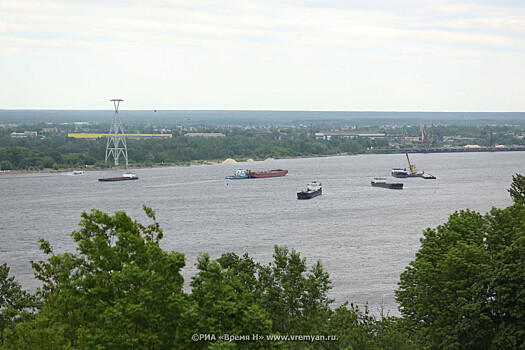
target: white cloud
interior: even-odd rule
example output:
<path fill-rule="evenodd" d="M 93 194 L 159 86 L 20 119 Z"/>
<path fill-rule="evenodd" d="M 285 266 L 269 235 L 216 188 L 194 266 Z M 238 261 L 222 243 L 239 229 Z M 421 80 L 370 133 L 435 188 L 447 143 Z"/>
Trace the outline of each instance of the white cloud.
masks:
<path fill-rule="evenodd" d="M 90 66 L 82 69 L 93 72 L 92 79 L 103 79 L 102 71 L 117 67 L 120 71 L 142 77 L 144 85 L 149 75 L 140 73 L 144 66 L 155 72 L 155 80 L 165 87 L 183 74 L 190 81 L 192 75 L 198 77 L 198 83 L 219 86 L 225 82 L 217 82 L 217 71 L 226 72 L 219 77 L 226 80 L 228 76 L 245 81 L 239 74 L 250 75 L 253 82 L 261 82 L 265 90 L 256 93 L 269 93 L 271 85 L 267 78 L 280 79 L 283 90 L 302 89 L 294 80 L 301 80 L 301 74 L 314 76 L 322 83 L 317 89 L 321 96 L 324 88 L 336 94 L 325 77 L 331 76 L 333 88 L 344 88 L 344 82 L 336 78 L 339 73 L 329 70 L 334 66 L 348 74 L 372 66 L 381 71 L 416 66 L 441 69 L 443 76 L 456 73 L 474 61 L 485 64 L 488 71 L 496 71 L 498 66 L 509 60 L 523 59 L 525 51 L 525 8 L 517 6 L 489 5 L 477 2 L 400 0 L 398 6 L 380 7 L 378 1 L 329 1 L 203 1 L 136 0 L 128 1 L 33 0 L 13 1 L 2 0 L 0 4 L 0 52 L 9 56 L 12 62 L 8 68 L 0 64 L 0 73 L 6 69 L 18 69 L 23 75 L 23 68 L 16 65 L 18 55 L 29 57 L 49 56 L 74 70 L 81 63 Z M 359 76 L 366 94 L 373 93 L 371 73 L 367 76 Z M 233 108 L 240 102 L 222 95 L 221 106 Z M 518 65 L 515 77 L 508 77 L 516 87 L 519 75 L 525 81 L 525 70 Z M 188 99 L 200 100 L 199 86 L 192 86 Z M 412 81 L 418 81 L 417 73 L 409 70 L 405 74 L 414 74 Z M 352 66 L 338 65 L 344 61 L 351 62 Z M 285 107 L 285 101 L 278 101 L 276 105 Z M 346 101 L 341 100 L 340 105 L 346 107 Z M 390 62 L 397 62 L 397 66 L 390 66 Z M 214 92 L 203 89 L 208 95 Z M 400 77 L 394 73 L 390 78 Z"/>

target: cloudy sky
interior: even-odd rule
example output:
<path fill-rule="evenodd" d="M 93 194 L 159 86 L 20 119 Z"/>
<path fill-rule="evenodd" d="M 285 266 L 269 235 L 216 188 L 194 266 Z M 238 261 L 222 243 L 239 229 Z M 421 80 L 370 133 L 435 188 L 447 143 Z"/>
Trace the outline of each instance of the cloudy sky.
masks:
<path fill-rule="evenodd" d="M 525 111 L 525 2 L 521 0 L 475 0 L 471 1 L 447 0 L 209 0 L 0 0 L 0 109 L 111 109 L 110 98 L 124 98 L 121 109 L 204 109 L 382 111 Z"/>

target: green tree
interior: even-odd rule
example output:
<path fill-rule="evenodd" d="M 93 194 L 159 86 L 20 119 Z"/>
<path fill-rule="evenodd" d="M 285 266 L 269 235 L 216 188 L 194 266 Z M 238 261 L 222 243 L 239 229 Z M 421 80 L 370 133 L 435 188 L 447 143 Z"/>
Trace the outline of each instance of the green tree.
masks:
<path fill-rule="evenodd" d="M 329 305 L 334 301 L 328 297 L 328 292 L 331 288 L 331 281 L 318 260 L 308 272 L 305 259 L 300 257 L 299 253 L 286 247 L 275 246 L 274 261 L 266 266 L 255 263 L 247 254 L 241 258 L 232 253 L 225 254 L 218 261 L 223 267 L 232 269 L 245 288 L 253 294 L 256 303 L 270 315 L 275 333 L 286 334 L 327 334 L 328 320 L 331 314 Z"/>
<path fill-rule="evenodd" d="M 4 160 L 0 162 L 0 170 L 12 170 L 13 166 L 11 162 L 7 160 Z"/>
<path fill-rule="evenodd" d="M 182 336 L 191 343 L 191 334 L 211 334 L 218 337 L 225 334 L 243 336 L 250 336 L 254 334 L 265 336 L 272 333 L 272 324 L 268 314 L 255 303 L 253 296 L 242 284 L 232 270 L 222 268 L 218 262 L 211 262 L 207 254 L 199 257 L 197 265 L 199 272 L 193 279 L 191 283 L 192 289 L 191 299 L 194 303 L 193 312 L 186 315 L 186 319 L 192 327 L 187 327 L 192 333 Z M 225 339 L 217 339 L 212 343 L 204 342 L 194 343 L 192 348 L 208 348 L 208 346 L 221 348 L 230 342 L 230 348 L 239 349 L 264 349 L 273 348 L 274 344 L 266 341 L 256 341 L 251 340 L 229 341 Z"/>
<path fill-rule="evenodd" d="M 518 201 L 513 205 L 504 209 L 493 208 L 489 213 L 483 215 L 470 211 L 455 212 L 445 224 L 439 226 L 435 229 L 427 229 L 416 257 L 401 275 L 399 289 L 396 293 L 402 314 L 412 323 L 414 329 L 433 349 L 516 349 L 525 347 L 525 269 L 525 207 Z"/>
<path fill-rule="evenodd" d="M 50 244 L 42 240 L 41 249 L 50 256 L 48 260 L 33 263 L 37 278 L 44 282 L 40 292 L 45 302 L 41 312 L 42 316 L 41 322 L 54 329 L 57 334 L 62 335 L 73 347 L 84 348 L 112 349 L 151 348 L 170 349 L 175 346 L 186 301 L 182 290 L 183 280 L 180 271 L 184 264 L 184 256 L 179 253 L 163 251 L 158 245 L 163 234 L 151 209 L 144 207 L 145 212 L 154 222 L 146 227 L 132 220 L 122 211 L 112 216 L 97 210 L 82 214 L 81 229 L 72 233 L 73 237 L 78 246 L 77 253 L 53 254 Z M 36 327 L 26 327 L 31 331 Z"/>
<path fill-rule="evenodd" d="M 516 203 L 525 204 L 525 176 L 524 176 L 520 174 L 517 174 L 512 177 L 513 181 L 512 181 L 510 189 L 508 190 L 512 198 Z"/>
<path fill-rule="evenodd" d="M 5 264 L 0 265 L 0 333 L 7 328 L 13 328 L 18 322 L 31 316 L 31 312 L 35 311 L 37 305 L 37 301 L 35 297 L 26 291 L 24 291 L 19 283 L 15 281 L 14 277 L 9 275 L 10 268 Z"/>

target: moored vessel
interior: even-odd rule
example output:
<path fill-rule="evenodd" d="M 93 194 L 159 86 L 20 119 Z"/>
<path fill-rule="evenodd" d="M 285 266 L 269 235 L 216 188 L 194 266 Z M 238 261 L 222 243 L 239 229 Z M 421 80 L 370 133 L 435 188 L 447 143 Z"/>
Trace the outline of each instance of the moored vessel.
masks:
<path fill-rule="evenodd" d="M 403 183 L 393 183 L 387 182 L 387 179 L 383 177 L 377 177 L 372 179 L 371 184 L 372 186 L 376 187 L 380 187 L 392 189 L 402 189 L 403 187 Z"/>
<path fill-rule="evenodd" d="M 136 174 L 132 173 L 126 173 L 119 177 L 114 177 L 100 178 L 97 180 L 104 182 L 122 181 L 131 180 L 138 180 L 138 176 Z"/>
<path fill-rule="evenodd" d="M 391 176 L 398 178 L 407 178 L 409 175 L 406 169 L 397 168 L 393 168 L 391 171 Z"/>
<path fill-rule="evenodd" d="M 318 196 L 322 194 L 322 187 L 321 182 L 313 181 L 307 184 L 307 189 L 306 191 L 302 191 L 297 193 L 297 198 L 300 199 L 310 199 L 314 197 Z"/>
<path fill-rule="evenodd" d="M 271 170 L 260 171 L 256 171 L 248 170 L 247 173 L 249 178 L 261 178 L 276 177 L 280 177 L 285 176 L 288 172 L 288 170 L 278 169 L 273 169 Z"/>
<path fill-rule="evenodd" d="M 225 179 L 244 179 L 248 178 L 248 174 L 246 170 L 242 169 L 237 169 L 234 173 L 234 174 L 230 176 L 226 176 Z"/>

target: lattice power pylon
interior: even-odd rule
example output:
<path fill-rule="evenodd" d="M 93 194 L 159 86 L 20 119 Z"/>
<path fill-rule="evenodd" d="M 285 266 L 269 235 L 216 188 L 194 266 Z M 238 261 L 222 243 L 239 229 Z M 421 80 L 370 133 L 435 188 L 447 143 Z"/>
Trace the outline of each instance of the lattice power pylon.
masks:
<path fill-rule="evenodd" d="M 120 99 L 114 99 L 110 100 L 114 104 L 115 112 L 108 136 L 105 159 L 106 163 L 111 155 L 114 159 L 115 166 L 119 166 L 119 156 L 121 155 L 125 158 L 126 164 L 126 169 L 128 166 L 128 156 L 125 135 L 122 124 L 120 120 L 118 109 L 119 109 L 119 104 L 124 100 Z"/>

